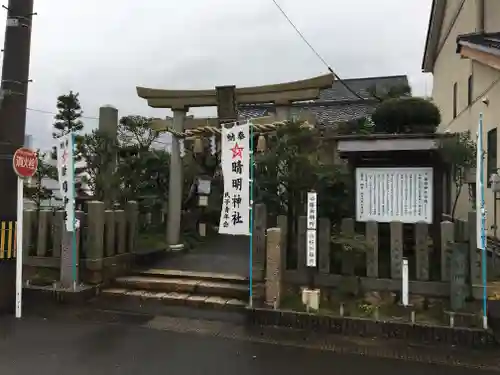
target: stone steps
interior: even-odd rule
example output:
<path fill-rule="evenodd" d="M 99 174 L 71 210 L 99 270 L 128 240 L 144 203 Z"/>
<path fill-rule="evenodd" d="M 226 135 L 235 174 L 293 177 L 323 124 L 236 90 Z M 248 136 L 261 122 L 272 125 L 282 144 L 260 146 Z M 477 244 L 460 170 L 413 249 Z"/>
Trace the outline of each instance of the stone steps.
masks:
<path fill-rule="evenodd" d="M 144 276 L 131 276 L 129 277 L 122 277 L 118 278 L 114 281 L 113 285 L 119 288 L 138 290 L 144 290 L 152 292 L 161 292 L 168 293 L 172 292 L 196 295 L 216 296 L 221 297 L 239 299 L 246 299 L 249 293 L 247 285 L 234 284 L 226 281 L 208 281 L 201 279 L 175 278 Z"/>
<path fill-rule="evenodd" d="M 164 313 L 168 315 L 169 307 L 177 306 L 191 308 L 229 311 L 231 312 L 244 310 L 247 305 L 249 294 L 248 278 L 237 275 L 162 269 L 135 270 L 130 276 L 116 278 L 110 287 L 104 288 L 95 304 L 109 308 L 125 309 L 136 311 L 148 310 L 160 314 Z"/>
<path fill-rule="evenodd" d="M 152 303 L 177 306 L 181 306 L 201 308 L 212 309 L 222 309 L 232 311 L 237 311 L 244 310 L 247 304 L 244 300 L 216 296 L 198 295 L 186 293 L 170 292 L 166 293 L 160 292 L 152 292 L 145 290 L 134 290 L 119 288 L 108 288 L 101 291 L 101 297 L 115 298 L 128 303 L 138 303 L 142 306 L 143 304 Z"/>
<path fill-rule="evenodd" d="M 137 275 L 155 277 L 163 277 L 167 278 L 171 277 L 181 279 L 194 279 L 208 281 L 213 281 L 215 282 L 220 281 L 225 282 L 229 282 L 233 284 L 237 284 L 248 285 L 248 278 L 239 275 L 227 274 L 204 272 L 188 271 L 182 270 L 160 269 L 150 269 L 144 270 L 136 271 L 132 274 Z"/>

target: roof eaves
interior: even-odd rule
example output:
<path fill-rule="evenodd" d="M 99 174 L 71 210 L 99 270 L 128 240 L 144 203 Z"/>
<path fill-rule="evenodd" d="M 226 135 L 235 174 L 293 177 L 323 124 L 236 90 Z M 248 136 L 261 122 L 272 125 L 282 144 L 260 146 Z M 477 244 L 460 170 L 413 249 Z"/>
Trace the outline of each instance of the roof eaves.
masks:
<path fill-rule="evenodd" d="M 428 28 L 422 64 L 422 71 L 428 73 L 432 74 L 435 60 L 435 56 L 438 46 L 441 28 L 447 4 L 447 0 L 433 0 L 429 19 Z"/>
<path fill-rule="evenodd" d="M 347 82 L 346 83 L 359 81 L 374 80 L 396 79 L 403 79 L 407 80 L 407 75 L 401 74 L 400 75 L 396 75 L 378 76 L 363 77 L 353 78 L 345 78 L 341 80 L 345 82 Z M 339 81 L 335 81 L 334 84 L 338 82 Z"/>
<path fill-rule="evenodd" d="M 305 107 L 303 108 L 312 107 L 316 107 L 320 106 L 331 107 L 348 105 L 361 104 L 378 104 L 380 101 L 374 98 L 359 99 L 355 99 L 333 100 L 322 100 L 303 102 L 295 102 L 291 103 L 290 107 Z M 276 106 L 272 103 L 261 103 L 257 104 L 243 104 L 238 106 L 238 108 L 243 109 L 272 109 Z"/>
<path fill-rule="evenodd" d="M 462 47 L 467 47 L 475 50 L 494 55 L 500 56 L 500 48 L 491 45 L 487 40 L 489 35 L 487 34 L 469 33 L 471 34 L 462 34 L 457 37 L 457 45 L 456 52 L 461 53 Z"/>

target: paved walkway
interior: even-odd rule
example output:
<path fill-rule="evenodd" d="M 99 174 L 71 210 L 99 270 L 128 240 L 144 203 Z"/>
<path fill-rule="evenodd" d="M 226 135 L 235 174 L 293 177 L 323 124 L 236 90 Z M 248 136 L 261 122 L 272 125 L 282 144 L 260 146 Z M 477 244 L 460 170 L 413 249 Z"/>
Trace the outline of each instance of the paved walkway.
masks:
<path fill-rule="evenodd" d="M 72 322 L 28 318 L 20 321 L 0 319 L 0 374 L 33 375 L 71 374 L 76 375 L 152 375 L 156 374 L 195 375 L 234 375 L 270 375 L 337 374 L 364 375 L 368 373 L 390 375 L 461 375 L 494 374 L 498 372 L 440 365 L 366 356 L 345 354 L 296 346 L 273 344 L 256 340 L 234 339 L 205 334 L 201 325 L 198 333 L 165 330 L 165 324 L 149 324 L 150 328 L 127 324 L 108 324 L 82 321 Z"/>
<path fill-rule="evenodd" d="M 249 269 L 249 237 L 243 236 L 239 236 L 217 235 L 201 245 L 197 248 L 188 251 L 184 253 L 176 254 L 163 259 L 153 266 L 159 268 L 185 270 L 203 272 L 207 272 L 239 275 L 248 277 Z"/>

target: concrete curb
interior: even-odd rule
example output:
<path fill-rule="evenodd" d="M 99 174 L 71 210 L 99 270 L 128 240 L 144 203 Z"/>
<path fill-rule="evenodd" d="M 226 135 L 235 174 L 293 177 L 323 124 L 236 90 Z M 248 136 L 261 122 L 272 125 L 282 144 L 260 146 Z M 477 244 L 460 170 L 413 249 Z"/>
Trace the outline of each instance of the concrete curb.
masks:
<path fill-rule="evenodd" d="M 496 340 L 491 332 L 485 330 L 462 328 L 451 328 L 443 326 L 430 326 L 400 322 L 377 321 L 368 319 L 347 317 L 324 316 L 298 312 L 287 311 L 258 308 L 247 308 L 247 322 L 251 325 L 280 327 L 303 330 L 328 334 L 337 334 L 351 336 L 381 338 L 405 340 L 416 343 L 427 343 L 466 347 L 493 347 L 497 346 Z"/>

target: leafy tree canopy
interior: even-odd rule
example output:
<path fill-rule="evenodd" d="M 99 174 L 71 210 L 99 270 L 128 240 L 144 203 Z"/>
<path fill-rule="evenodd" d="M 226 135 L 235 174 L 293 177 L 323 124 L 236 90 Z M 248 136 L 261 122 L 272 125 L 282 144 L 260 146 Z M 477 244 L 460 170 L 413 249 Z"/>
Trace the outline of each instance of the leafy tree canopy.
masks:
<path fill-rule="evenodd" d="M 462 132 L 464 133 L 459 133 L 454 136 L 443 139 L 442 146 L 440 150 L 441 156 L 446 163 L 450 166 L 451 178 L 455 186 L 455 195 L 452 206 L 451 215 L 453 217 L 455 216 L 457 204 L 463 187 L 466 181 L 466 176 L 467 172 L 476 167 L 477 153 L 476 143 L 472 138 L 470 132 Z"/>
<path fill-rule="evenodd" d="M 136 148 L 140 150 L 148 150 L 159 137 L 159 132 L 158 132 L 150 128 L 152 118 L 134 115 L 123 117 L 120 119 L 118 129 L 118 141 L 123 147 Z"/>
<path fill-rule="evenodd" d="M 308 191 L 314 190 L 318 193 L 319 203 L 319 215 L 330 218 L 337 223 L 344 215 L 348 215 L 349 202 L 346 198 L 349 193 L 349 179 L 347 171 L 344 166 L 320 160 L 321 138 L 298 122 L 291 122 L 285 127 L 278 128 L 275 136 L 269 139 L 268 145 L 270 150 L 256 155 L 255 162 L 255 185 L 256 201 L 266 203 L 269 212 L 273 215 L 285 214 L 296 217 L 305 213 L 306 196 Z"/>
<path fill-rule="evenodd" d="M 82 178 L 90 190 L 94 192 L 94 198 L 98 200 L 103 200 L 105 192 L 109 189 L 117 192 L 119 184 L 118 176 L 115 172 L 110 176 L 104 173 L 107 169 L 111 165 L 115 162 L 118 149 L 117 143 L 105 133 L 95 129 L 92 133 L 82 136 L 77 143 L 77 152 L 85 162 L 86 166 L 84 168 L 85 174 Z"/>
<path fill-rule="evenodd" d="M 28 199 L 34 203 L 36 210 L 40 210 L 43 202 L 52 198 L 54 198 L 54 192 L 43 183 L 48 179 L 57 180 L 57 169 L 52 165 L 47 162 L 47 153 L 41 153 L 39 149 L 37 152 L 38 160 L 38 167 L 30 183 L 24 187 L 24 197 Z"/>

